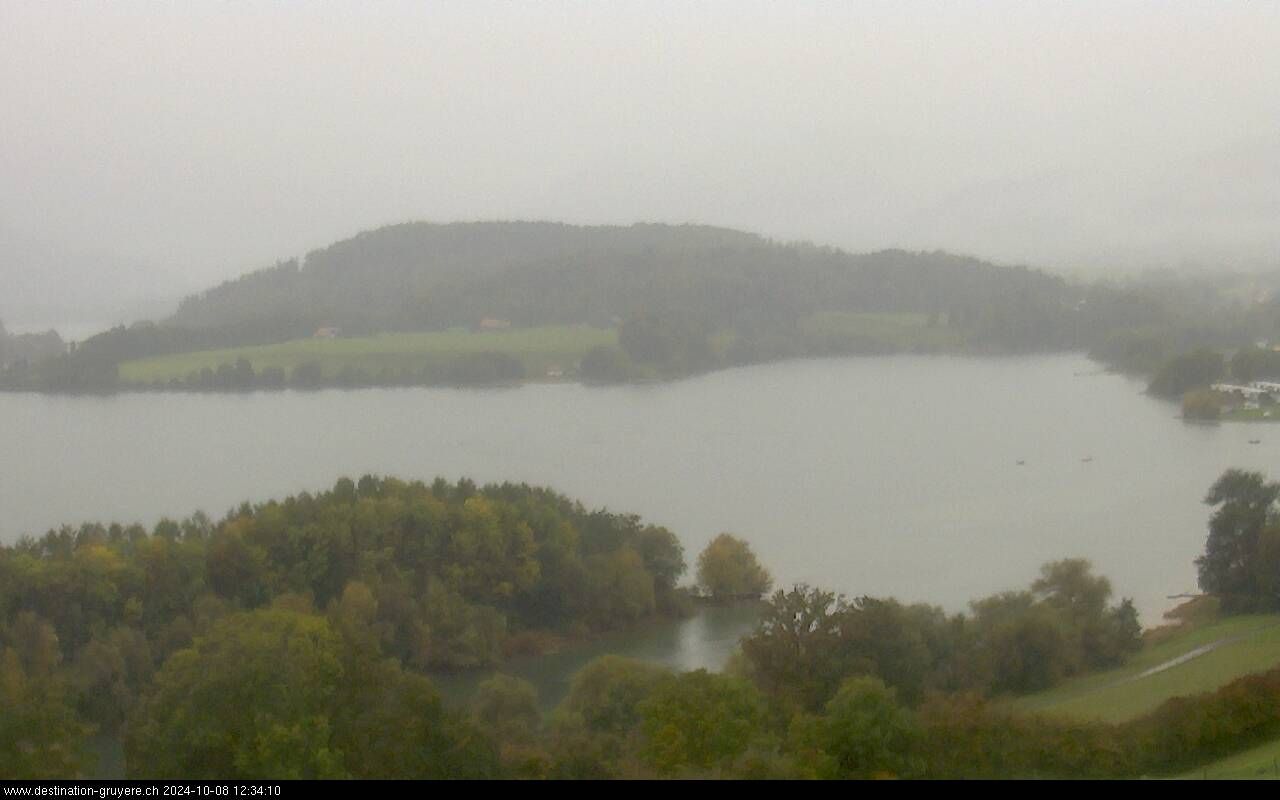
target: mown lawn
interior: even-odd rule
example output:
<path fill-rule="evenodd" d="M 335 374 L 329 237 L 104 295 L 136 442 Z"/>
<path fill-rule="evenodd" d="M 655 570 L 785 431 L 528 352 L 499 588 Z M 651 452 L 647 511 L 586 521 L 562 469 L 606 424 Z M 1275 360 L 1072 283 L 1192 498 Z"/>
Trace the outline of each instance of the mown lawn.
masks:
<path fill-rule="evenodd" d="M 1021 710 L 1114 722 L 1130 719 L 1152 710 L 1169 698 L 1213 690 L 1239 677 L 1280 665 L 1280 615 L 1252 615 L 1233 617 L 1205 624 L 1146 648 L 1120 668 L 1071 680 L 1053 689 L 1011 701 L 1013 707 Z M 1197 657 L 1153 675 L 1137 677 L 1149 669 L 1215 641 L 1243 637 Z"/>
<path fill-rule="evenodd" d="M 282 367 L 288 372 L 301 363 L 318 362 L 326 376 L 332 377 L 345 367 L 358 367 L 375 376 L 385 369 L 421 371 L 425 366 L 438 365 L 463 356 L 484 353 L 501 353 L 520 359 L 529 377 L 544 376 L 550 368 L 572 371 L 584 354 L 596 346 L 617 343 L 617 331 L 581 326 L 555 326 L 480 332 L 457 330 L 434 332 L 387 334 L 364 337 L 326 339 L 310 338 L 269 345 L 202 351 L 125 362 L 120 365 L 119 376 L 126 383 L 151 383 L 183 378 L 206 367 L 215 371 L 220 364 L 232 364 L 241 357 L 247 359 L 256 371 L 271 367 Z"/>

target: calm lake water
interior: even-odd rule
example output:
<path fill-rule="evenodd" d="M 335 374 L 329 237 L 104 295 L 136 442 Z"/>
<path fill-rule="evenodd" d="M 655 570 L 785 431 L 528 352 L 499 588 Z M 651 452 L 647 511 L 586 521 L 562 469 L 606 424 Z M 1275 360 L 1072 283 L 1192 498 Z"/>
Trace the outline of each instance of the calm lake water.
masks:
<path fill-rule="evenodd" d="M 535 688 L 544 711 L 551 711 L 568 693 L 570 682 L 576 672 L 596 657 L 611 654 L 662 664 L 680 671 L 700 669 L 717 670 L 722 668 L 736 649 L 739 639 L 755 627 L 760 611 L 760 603 L 744 603 L 730 606 L 702 608 L 691 618 L 674 623 L 657 622 L 640 630 L 610 635 L 584 643 L 576 643 L 555 653 L 509 659 L 498 671 L 529 681 Z M 465 704 L 481 681 L 494 674 L 495 670 L 470 670 L 452 674 L 432 674 L 432 680 L 447 701 L 459 705 Z"/>
<path fill-rule="evenodd" d="M 549 485 L 590 505 L 635 512 L 678 533 L 690 560 L 718 531 L 732 531 L 750 541 L 781 584 L 804 581 L 852 594 L 890 595 L 960 610 L 975 596 L 1028 584 L 1046 560 L 1072 556 L 1090 557 L 1121 594 L 1134 597 L 1148 624 L 1172 604 L 1165 597 L 1196 588 L 1193 560 L 1203 547 L 1207 510 L 1200 502 L 1210 484 L 1228 466 L 1261 469 L 1280 477 L 1280 426 L 1183 423 L 1174 405 L 1144 396 L 1141 382 L 1105 373 L 1079 355 L 1001 359 L 898 357 L 802 361 L 724 371 L 675 383 L 611 387 L 551 384 L 492 390 L 390 389 L 235 395 L 140 394 L 90 398 L 0 394 L 0 540 L 85 520 L 153 522 L 203 509 L 215 518 L 244 499 L 259 500 L 331 486 L 336 477 L 370 472 L 419 479 L 471 477 L 481 482 L 511 480 Z M 728 650 L 724 625 L 699 617 L 675 628 L 646 632 L 627 644 L 677 666 L 719 666 Z"/>

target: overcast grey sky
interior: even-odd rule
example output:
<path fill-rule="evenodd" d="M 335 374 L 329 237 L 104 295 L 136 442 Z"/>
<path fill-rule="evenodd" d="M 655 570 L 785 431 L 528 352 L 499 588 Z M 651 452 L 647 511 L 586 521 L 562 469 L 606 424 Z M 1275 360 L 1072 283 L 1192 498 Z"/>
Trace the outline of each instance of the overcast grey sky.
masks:
<path fill-rule="evenodd" d="M 0 315 L 23 316 L 18 306 L 62 306 L 194 288 L 384 223 L 415 219 L 538 218 L 577 222 L 698 221 L 863 250 L 892 246 L 953 249 L 1004 261 L 1103 268 L 1193 260 L 1238 266 L 1280 261 L 1280 3 L 1272 2 L 796 2 L 370 3 L 101 3 L 0 0 Z M 70 286 L 93 275 L 82 298 Z"/>

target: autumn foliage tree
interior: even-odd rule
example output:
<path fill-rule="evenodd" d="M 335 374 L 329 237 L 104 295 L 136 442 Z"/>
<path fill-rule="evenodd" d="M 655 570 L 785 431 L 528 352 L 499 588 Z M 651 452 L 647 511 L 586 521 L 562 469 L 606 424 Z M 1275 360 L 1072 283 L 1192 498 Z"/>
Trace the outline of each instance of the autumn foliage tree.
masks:
<path fill-rule="evenodd" d="M 746 597 L 757 597 L 767 592 L 772 585 L 772 578 L 768 571 L 760 564 L 750 546 L 744 541 L 728 533 L 722 533 L 707 546 L 698 558 L 697 577 L 699 585 L 706 594 L 714 599 L 728 599 Z"/>

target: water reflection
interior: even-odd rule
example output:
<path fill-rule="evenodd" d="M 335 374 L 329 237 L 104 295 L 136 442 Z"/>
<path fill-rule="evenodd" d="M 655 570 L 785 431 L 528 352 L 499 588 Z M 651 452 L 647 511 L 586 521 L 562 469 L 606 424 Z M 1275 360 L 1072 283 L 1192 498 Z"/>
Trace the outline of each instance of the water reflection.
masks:
<path fill-rule="evenodd" d="M 728 606 L 702 607 L 693 617 L 675 622 L 659 622 L 628 633 L 607 635 L 591 641 L 568 646 L 558 652 L 537 656 L 523 656 L 508 661 L 501 668 L 432 675 L 432 679 L 449 703 L 459 705 L 467 703 L 479 683 L 499 671 L 528 681 L 535 686 L 544 710 L 552 709 L 566 696 L 572 676 L 587 663 L 602 655 L 613 654 L 660 664 L 682 671 L 699 669 L 720 670 L 734 653 L 741 637 L 753 629 L 759 617 L 761 604 L 745 603 Z"/>

